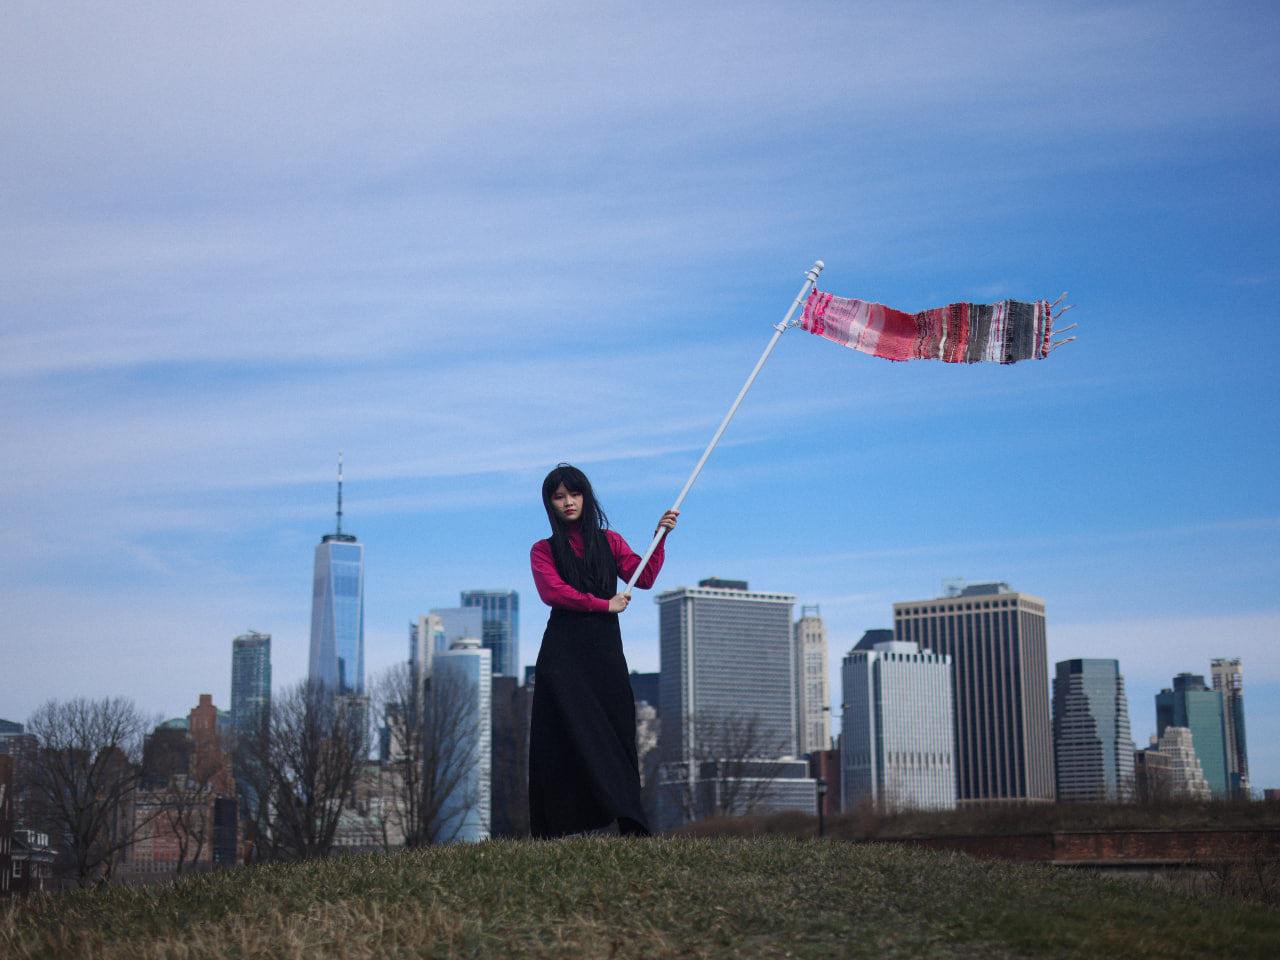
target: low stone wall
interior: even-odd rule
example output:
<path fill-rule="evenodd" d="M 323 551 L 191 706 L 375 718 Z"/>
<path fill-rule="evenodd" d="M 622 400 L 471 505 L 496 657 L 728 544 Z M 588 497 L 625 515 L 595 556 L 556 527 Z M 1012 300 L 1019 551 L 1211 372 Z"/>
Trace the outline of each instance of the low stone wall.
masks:
<path fill-rule="evenodd" d="M 887 842 L 960 852 L 978 857 L 1029 862 L 1050 862 L 1064 865 L 1119 862 L 1171 864 L 1223 859 L 1280 858 L 1280 830 L 1154 830 L 1076 831 L 1005 835 L 886 838 Z"/>

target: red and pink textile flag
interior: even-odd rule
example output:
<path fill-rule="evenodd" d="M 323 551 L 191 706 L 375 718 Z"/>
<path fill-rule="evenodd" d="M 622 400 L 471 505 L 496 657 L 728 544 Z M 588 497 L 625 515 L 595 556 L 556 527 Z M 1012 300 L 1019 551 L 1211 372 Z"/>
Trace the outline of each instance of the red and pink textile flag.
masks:
<path fill-rule="evenodd" d="M 1006 300 L 991 305 L 959 303 L 911 314 L 876 303 L 837 297 L 814 289 L 806 302 L 800 324 L 803 329 L 861 352 L 892 360 L 939 359 L 952 363 L 990 361 L 1006 364 L 1026 359 L 1045 357 L 1056 344 L 1051 343 L 1052 325 L 1056 318 L 1048 301 L 1024 302 Z"/>

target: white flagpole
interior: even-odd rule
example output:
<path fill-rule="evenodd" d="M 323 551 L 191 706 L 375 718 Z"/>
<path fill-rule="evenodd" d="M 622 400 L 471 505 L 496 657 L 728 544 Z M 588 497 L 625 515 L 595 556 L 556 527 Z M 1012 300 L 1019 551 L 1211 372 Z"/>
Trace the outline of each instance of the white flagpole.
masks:
<path fill-rule="evenodd" d="M 775 332 L 691 474 L 672 506 L 671 510 L 678 510 L 712 452 L 783 332 L 791 325 L 793 315 L 805 299 L 825 264 L 818 259 L 806 274 L 806 280 L 783 320 L 774 327 Z M 656 548 L 668 531 L 660 526 L 652 541 L 642 556 L 640 563 L 627 584 L 623 592 L 630 594 Z"/>

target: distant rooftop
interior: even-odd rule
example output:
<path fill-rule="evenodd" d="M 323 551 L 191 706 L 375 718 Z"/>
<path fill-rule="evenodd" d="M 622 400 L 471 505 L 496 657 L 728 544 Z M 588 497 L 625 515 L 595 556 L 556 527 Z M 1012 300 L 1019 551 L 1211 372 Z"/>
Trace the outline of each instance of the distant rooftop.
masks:
<path fill-rule="evenodd" d="M 865 631 L 862 637 L 853 649 L 867 651 L 874 650 L 877 644 L 894 641 L 894 629 L 870 629 Z"/>
<path fill-rule="evenodd" d="M 1008 583 L 995 581 L 969 584 L 963 587 L 957 595 L 964 596 L 993 595 L 1013 592 Z"/>
<path fill-rule="evenodd" d="M 716 577 L 699 580 L 698 587 L 707 588 L 748 591 L 748 582 L 744 580 L 729 580 Z"/>

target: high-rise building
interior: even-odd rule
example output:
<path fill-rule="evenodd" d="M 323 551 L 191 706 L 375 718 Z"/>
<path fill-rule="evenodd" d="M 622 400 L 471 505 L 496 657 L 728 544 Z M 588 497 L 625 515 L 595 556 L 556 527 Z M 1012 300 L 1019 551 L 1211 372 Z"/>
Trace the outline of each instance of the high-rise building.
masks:
<path fill-rule="evenodd" d="M 749 591 L 747 582 L 713 578 L 700 581 L 697 588 L 682 587 L 659 594 L 661 732 L 659 751 L 663 767 L 659 777 L 659 830 L 714 812 L 761 812 L 780 809 L 814 809 L 816 794 L 805 763 L 788 762 L 796 753 L 795 668 L 791 618 L 795 595 Z"/>
<path fill-rule="evenodd" d="M 1159 736 L 1151 735 L 1149 748 L 1135 753 L 1137 792 L 1142 802 L 1154 803 L 1182 799 L 1205 801 L 1211 799 L 1212 793 L 1194 749 L 1191 731 L 1185 727 L 1167 726 Z"/>
<path fill-rule="evenodd" d="M 409 668 L 412 687 L 415 692 L 412 707 L 414 711 L 413 716 L 422 717 L 422 693 L 424 689 L 424 682 L 431 674 L 435 654 L 448 648 L 444 642 L 445 629 L 442 617 L 434 613 L 419 615 L 418 620 L 409 624 Z"/>
<path fill-rule="evenodd" d="M 529 836 L 528 748 L 533 689 L 520 685 L 517 677 L 492 676 L 492 707 L 491 832 L 493 836 L 525 837 Z"/>
<path fill-rule="evenodd" d="M 269 714 L 271 701 L 271 635 L 251 631 L 233 639 L 230 713 L 232 722 L 237 732 L 246 733 L 257 729 L 262 719 Z"/>
<path fill-rule="evenodd" d="M 324 535 L 315 552 L 309 671 L 309 679 L 337 695 L 364 695 L 363 565 L 364 548 L 353 535 L 342 532 L 342 462 L 339 456 L 337 524 L 336 532 Z"/>
<path fill-rule="evenodd" d="M 513 677 L 519 675 L 519 600 L 517 591 L 487 590 L 471 590 L 461 592 L 461 606 L 465 608 L 480 608 L 482 615 L 482 632 L 480 636 L 483 647 L 492 651 L 493 674 Z"/>
<path fill-rule="evenodd" d="M 801 608 L 801 617 L 794 625 L 793 633 L 795 646 L 797 723 L 797 751 L 801 756 L 831 748 L 830 725 L 830 701 L 828 671 L 827 632 L 817 606 L 806 606 Z"/>
<path fill-rule="evenodd" d="M 698 588 L 682 587 L 658 595 L 660 644 L 660 696 L 663 718 L 660 750 L 665 763 L 688 762 L 698 756 L 697 725 L 714 725 L 726 716 L 753 720 L 753 743 L 747 746 L 758 756 L 774 758 L 796 754 L 794 655 L 791 635 L 794 595 L 750 591 L 746 582 L 713 578 L 700 581 Z"/>
<path fill-rule="evenodd" d="M 956 806 L 951 657 L 920 649 L 916 642 L 878 642 L 871 651 L 852 649 L 842 661 L 843 701 L 840 760 L 841 808 L 849 811 L 868 801 L 881 811 L 952 809 Z"/>
<path fill-rule="evenodd" d="M 1230 796 L 1248 799 L 1251 793 L 1249 777 L 1242 683 L 1241 660 L 1224 658 L 1211 660 L 1212 689 L 1221 692 L 1223 700 Z"/>
<path fill-rule="evenodd" d="M 450 785 L 442 807 L 435 839 L 476 842 L 490 838 L 492 819 L 492 654 L 473 638 L 457 641 L 449 650 L 435 654 L 430 696 L 464 697 L 462 715 L 469 718 L 461 729 L 452 731 L 453 736 L 471 735 L 471 744 L 461 744 L 462 749 L 449 752 L 436 772 L 438 789 L 445 781 Z M 448 707 L 448 712 L 453 713 L 456 707 Z"/>
<path fill-rule="evenodd" d="M 1000 802 L 1051 802 L 1055 796 L 1044 600 L 1012 590 L 1004 583 L 974 583 L 945 597 L 894 604 L 895 638 L 952 658 L 957 796 L 960 805 Z"/>
<path fill-rule="evenodd" d="M 1181 673 L 1173 678 L 1173 689 L 1165 688 L 1156 696 L 1156 714 L 1158 735 L 1163 735 L 1167 727 L 1182 727 L 1190 730 L 1196 756 L 1214 799 L 1224 799 L 1230 795 L 1224 714 L 1222 692 L 1210 689 L 1205 683 L 1203 675 Z"/>
<path fill-rule="evenodd" d="M 1135 746 L 1132 740 L 1123 678 L 1115 659 L 1075 659 L 1057 662 L 1053 685 L 1053 727 L 1056 787 L 1059 800 L 1081 802 L 1127 802 L 1133 799 Z"/>
<path fill-rule="evenodd" d="M 34 768 L 40 755 L 40 744 L 35 736 L 26 732 L 22 723 L 0 719 L 0 756 L 7 756 L 13 761 L 13 777 L 12 796 L 15 801 L 14 820 L 18 827 L 36 827 L 35 800 L 31 784 Z"/>

